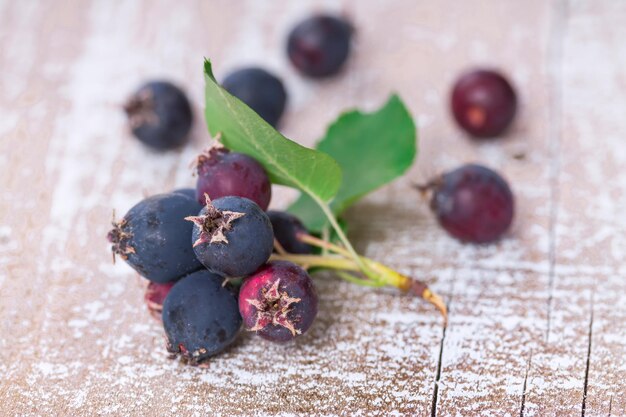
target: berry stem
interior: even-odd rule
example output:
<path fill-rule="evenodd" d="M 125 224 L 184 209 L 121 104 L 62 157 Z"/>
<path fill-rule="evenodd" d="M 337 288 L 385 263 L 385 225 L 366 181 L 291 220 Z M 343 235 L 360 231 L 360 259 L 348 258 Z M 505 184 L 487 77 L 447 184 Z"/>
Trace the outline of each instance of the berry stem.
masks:
<path fill-rule="evenodd" d="M 363 273 L 364 273 L 371 278 L 373 278 L 370 270 L 364 265 L 359 256 L 353 247 L 345 234 L 339 225 L 334 215 L 331 211 L 328 205 L 317 197 L 311 194 L 311 196 L 318 204 L 328 219 L 331 225 L 337 234 L 339 238 L 349 252 L 351 256 L 359 266 Z"/>
<path fill-rule="evenodd" d="M 419 297 L 432 304 L 440 311 L 447 323 L 447 309 L 445 304 L 441 298 L 430 290 L 427 285 L 420 281 L 415 280 L 396 271 L 380 263 L 365 257 L 359 257 L 360 262 L 366 265 L 369 270 L 373 272 L 374 278 L 364 279 L 358 278 L 344 271 L 363 272 L 362 268 L 353 260 L 348 258 L 341 254 L 324 256 L 316 255 L 304 255 L 288 254 L 284 255 L 274 254 L 270 258 L 270 260 L 282 260 L 291 262 L 309 267 L 318 267 L 336 270 L 341 278 L 347 281 L 360 285 L 375 287 L 385 286 L 386 285 L 395 287 Z M 345 250 L 327 242 L 321 241 L 325 244 L 340 250 L 345 252 Z M 308 239 L 310 244 L 315 244 L 316 237 L 312 239 Z"/>

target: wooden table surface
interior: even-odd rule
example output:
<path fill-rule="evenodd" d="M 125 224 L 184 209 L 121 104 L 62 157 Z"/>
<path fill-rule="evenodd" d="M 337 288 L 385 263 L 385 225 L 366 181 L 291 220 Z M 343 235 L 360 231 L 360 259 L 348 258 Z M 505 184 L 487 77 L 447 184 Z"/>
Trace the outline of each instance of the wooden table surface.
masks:
<path fill-rule="evenodd" d="M 626 415 L 626 126 L 626 3 L 617 1 L 340 1 L 66 1 L 4 0 L 0 4 L 0 415 L 290 416 L 295 415 L 426 416 L 473 415 L 526 416 Z M 389 290 L 358 289 L 325 274 L 319 278 L 320 314 L 311 331 L 294 344 L 278 346 L 247 335 L 203 370 L 166 359 L 161 327 L 148 314 L 142 301 L 143 285 L 125 264 L 112 265 L 106 238 L 112 207 L 122 214 L 143 196 L 194 184 L 188 162 L 209 142 L 202 118 L 204 56 L 212 58 L 218 79 L 237 66 L 257 63 L 283 76 L 290 95 L 282 129 L 287 136 L 311 146 L 330 122 L 345 108 L 375 109 L 395 90 L 402 96 L 419 123 L 420 156 L 407 176 L 369 196 L 349 212 L 351 236 L 361 252 L 430 283 L 449 303 L 450 321 L 446 330 L 431 306 Z M 504 173 L 517 197 L 517 217 L 509 236 L 498 244 L 482 247 L 460 244 L 444 233 L 410 184 L 469 161 L 479 161 Z M 472 143 L 453 123 L 447 108 L 450 85 L 461 71 L 476 64 L 501 68 L 513 79 L 522 101 L 514 129 L 501 141 Z M 196 116 L 193 144 L 180 151 L 155 155 L 130 137 L 120 104 L 144 79 L 163 76 L 182 84 L 193 100 Z M 353 55 L 342 75 L 322 82 L 303 79 L 289 66 L 284 53 L 285 35 L 294 23 L 316 10 L 346 13 L 357 27 Z M 272 207 L 283 208 L 296 195 L 291 190 L 276 188 Z"/>

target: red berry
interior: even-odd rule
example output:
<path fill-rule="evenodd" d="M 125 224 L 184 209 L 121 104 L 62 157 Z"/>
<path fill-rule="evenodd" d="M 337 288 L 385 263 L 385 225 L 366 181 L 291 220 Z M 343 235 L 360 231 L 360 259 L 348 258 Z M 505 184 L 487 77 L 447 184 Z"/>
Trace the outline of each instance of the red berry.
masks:
<path fill-rule="evenodd" d="M 164 301 L 169 292 L 176 282 L 172 281 L 173 282 L 169 282 L 161 284 L 153 282 L 150 282 L 146 290 L 144 297 L 146 303 L 149 311 L 152 316 L 157 320 L 161 320 L 161 314 Z"/>
<path fill-rule="evenodd" d="M 471 135 L 477 138 L 485 138 L 499 136 L 506 130 L 513 120 L 516 112 L 517 104 L 516 94 L 511 85 L 501 74 L 488 70 L 475 70 L 463 74 L 457 81 L 453 89 L 451 97 L 451 106 L 453 114 L 458 124 Z"/>
<path fill-rule="evenodd" d="M 251 331 L 255 331 L 262 337 L 268 340 L 278 342 L 286 342 L 306 332 L 312 324 L 318 310 L 318 299 L 312 280 L 305 270 L 290 262 L 277 261 L 268 263 L 244 281 L 239 294 L 239 308 L 246 328 Z"/>
<path fill-rule="evenodd" d="M 196 188 L 196 198 L 200 204 L 205 205 L 205 193 L 213 200 L 227 196 L 237 196 L 247 198 L 255 202 L 263 210 L 267 210 L 271 197 L 271 184 L 263 167 L 254 159 L 244 154 L 231 152 L 218 144 L 197 157 L 197 170 L 198 178 Z"/>
<path fill-rule="evenodd" d="M 444 174 L 438 179 L 432 182 L 433 192 L 431 207 L 443 228 L 453 236 L 463 241 L 478 243 L 486 243 L 496 240 L 502 236 L 512 223 L 514 211 L 514 201 L 512 193 L 506 181 L 497 173 L 483 166 L 473 164 L 469 164 Z"/>

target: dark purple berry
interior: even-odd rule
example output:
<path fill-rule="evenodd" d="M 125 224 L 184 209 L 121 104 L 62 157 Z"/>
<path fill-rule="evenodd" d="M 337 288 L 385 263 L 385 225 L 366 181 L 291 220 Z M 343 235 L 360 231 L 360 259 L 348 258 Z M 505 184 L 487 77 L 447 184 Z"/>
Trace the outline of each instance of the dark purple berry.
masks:
<path fill-rule="evenodd" d="M 189 275 L 183 278 L 175 284 L 167 296 L 163 305 L 162 318 L 163 324 L 168 341 L 168 351 L 174 354 L 179 354 L 192 365 L 197 365 L 205 359 L 222 351 L 234 341 L 241 327 L 242 320 L 239 313 L 236 295 L 229 286 L 222 286 L 223 278 L 206 270 L 202 270 Z"/>
<path fill-rule="evenodd" d="M 472 136 L 479 138 L 485 138 L 499 136 L 507 129 L 513 120 L 516 112 L 517 104 L 516 94 L 511 85 L 502 75 L 497 72 L 488 70 L 475 70 L 463 74 L 457 81 L 453 89 L 451 97 L 451 108 L 457 123 Z"/>
<path fill-rule="evenodd" d="M 192 188 L 185 188 L 183 189 L 177 189 L 172 191 L 172 193 L 181 194 L 186 196 L 194 200 L 198 200 L 196 198 L 196 190 Z M 198 203 L 200 205 L 199 210 L 202 208 L 202 204 Z"/>
<path fill-rule="evenodd" d="M 279 78 L 260 68 L 244 68 L 236 71 L 227 76 L 222 84 L 225 89 L 245 103 L 268 123 L 275 127 L 277 124 L 284 110 L 287 98 L 287 95 L 283 84 Z"/>
<path fill-rule="evenodd" d="M 239 310 L 243 318 L 244 324 L 247 330 L 254 331 L 265 339 L 276 342 L 286 342 L 306 332 L 312 324 L 318 311 L 318 300 L 313 281 L 304 269 L 293 263 L 284 261 L 274 261 L 264 266 L 251 276 L 245 279 L 239 293 Z"/>
<path fill-rule="evenodd" d="M 309 254 L 313 252 L 313 248 L 309 245 L 303 242 L 298 239 L 298 234 L 308 234 L 308 232 L 300 220 L 290 213 L 278 211 L 268 211 L 267 214 L 271 222 L 275 238 L 278 242 L 288 253 L 299 254 Z"/>
<path fill-rule="evenodd" d="M 265 212 L 255 203 L 247 198 L 229 196 L 211 201 L 207 198 L 207 204 L 197 216 L 191 216 L 186 218 L 194 224 L 192 236 L 193 247 L 197 257 L 209 270 L 227 277 L 241 277 L 251 274 L 268 260 L 272 252 L 274 238 L 270 221 Z"/>
<path fill-rule="evenodd" d="M 344 20 L 333 16 L 319 15 L 306 19 L 293 28 L 289 35 L 287 45 L 287 53 L 293 65 L 303 74 L 313 77 L 323 77 L 335 74 L 340 70 L 349 55 L 352 31 L 352 26 Z"/>
<path fill-rule="evenodd" d="M 153 282 L 150 282 L 148 286 L 144 295 L 144 299 L 147 305 L 149 311 L 152 316 L 156 319 L 161 320 L 161 316 L 163 304 L 164 300 L 175 283 L 174 281 L 161 284 Z"/>
<path fill-rule="evenodd" d="M 171 83 L 164 81 L 153 81 L 145 84 L 129 98 L 124 107 L 133 133 L 140 141 L 153 148 L 159 150 L 173 149 L 181 146 L 187 142 L 192 123 L 192 112 L 190 104 L 183 91 Z"/>
<path fill-rule="evenodd" d="M 499 239 L 507 230 L 512 222 L 514 211 L 514 199 L 511 191 L 506 181 L 497 173 L 485 167 L 474 164 L 468 164 L 450 172 L 446 173 L 431 183 L 433 191 L 431 206 L 443 228 L 449 233 L 462 241 L 477 243 L 487 243 Z"/>
<path fill-rule="evenodd" d="M 162 283 L 172 281 L 203 267 L 195 256 L 192 246 L 189 240 L 194 226 L 185 220 L 185 217 L 197 214 L 198 204 L 196 200 L 180 194 L 173 193 L 156 195 L 145 199 L 130 209 L 128 213 L 118 222 L 114 222 L 114 227 L 108 234 L 108 238 L 112 245 L 112 252 L 123 259 L 141 275 L 153 282 Z"/>
<path fill-rule="evenodd" d="M 206 193 L 213 200 L 227 196 L 237 196 L 247 198 L 255 202 L 265 211 L 268 207 L 271 197 L 271 184 L 263 167 L 254 159 L 244 154 L 231 152 L 217 144 L 197 157 L 197 174 L 196 199 L 204 205 Z"/>

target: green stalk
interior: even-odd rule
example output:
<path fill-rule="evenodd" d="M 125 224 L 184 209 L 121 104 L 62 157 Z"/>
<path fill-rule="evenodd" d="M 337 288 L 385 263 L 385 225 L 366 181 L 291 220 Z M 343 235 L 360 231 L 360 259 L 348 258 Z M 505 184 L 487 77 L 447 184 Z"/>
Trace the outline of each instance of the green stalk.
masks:
<path fill-rule="evenodd" d="M 349 252 L 351 256 L 360 268 L 363 273 L 372 279 L 376 279 L 374 275 L 367 267 L 362 261 L 360 256 L 356 252 L 351 243 L 337 222 L 335 217 L 328 205 L 317 197 L 312 194 L 309 194 L 320 207 L 328 219 L 331 225 L 337 234 L 339 238 L 345 247 Z"/>

